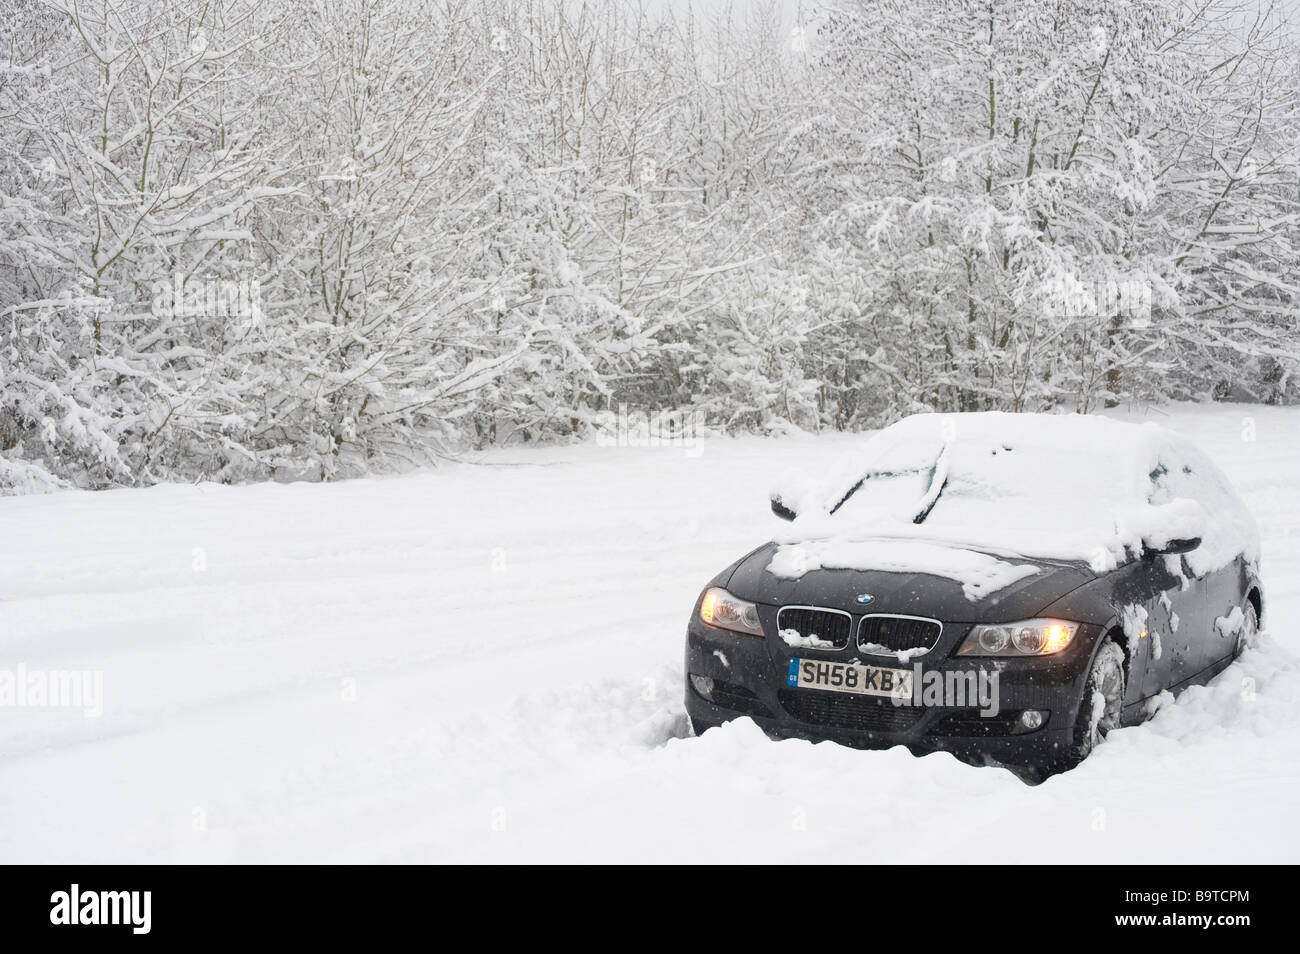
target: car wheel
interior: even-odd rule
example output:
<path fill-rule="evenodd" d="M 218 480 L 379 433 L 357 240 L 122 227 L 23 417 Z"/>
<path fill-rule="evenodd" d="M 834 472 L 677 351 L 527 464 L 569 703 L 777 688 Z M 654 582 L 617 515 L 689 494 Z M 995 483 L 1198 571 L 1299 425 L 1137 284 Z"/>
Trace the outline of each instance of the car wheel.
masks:
<path fill-rule="evenodd" d="M 1233 654 L 1234 659 L 1240 658 L 1247 648 L 1252 648 L 1256 645 L 1259 628 L 1258 614 L 1253 604 L 1247 601 L 1244 608 L 1244 621 L 1238 632 Z"/>
<path fill-rule="evenodd" d="M 1120 726 L 1123 701 L 1126 685 L 1126 663 L 1122 648 L 1108 636 L 1104 640 L 1095 657 L 1087 681 L 1074 728 L 1074 735 L 1068 761 L 1071 767 L 1085 759 L 1110 731 Z"/>

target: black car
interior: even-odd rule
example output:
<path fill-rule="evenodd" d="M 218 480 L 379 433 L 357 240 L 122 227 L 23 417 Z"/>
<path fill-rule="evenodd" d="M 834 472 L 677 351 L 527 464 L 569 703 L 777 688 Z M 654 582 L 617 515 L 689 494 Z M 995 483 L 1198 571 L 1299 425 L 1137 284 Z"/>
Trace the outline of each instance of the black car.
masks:
<path fill-rule="evenodd" d="M 687 713 L 697 734 L 734 718 L 750 717 L 771 736 L 831 740 L 858 747 L 907 746 L 917 752 L 946 750 L 970 762 L 1007 765 L 1030 779 L 1073 767 L 1113 728 L 1143 721 L 1159 696 L 1213 679 L 1255 638 L 1263 612 L 1256 524 L 1218 468 L 1190 442 L 1164 429 L 1085 415 L 974 414 L 911 416 L 877 434 L 836 473 L 814 482 L 787 479 L 772 495 L 772 510 L 788 522 L 775 537 L 720 572 L 701 593 L 688 625 L 685 659 Z"/>

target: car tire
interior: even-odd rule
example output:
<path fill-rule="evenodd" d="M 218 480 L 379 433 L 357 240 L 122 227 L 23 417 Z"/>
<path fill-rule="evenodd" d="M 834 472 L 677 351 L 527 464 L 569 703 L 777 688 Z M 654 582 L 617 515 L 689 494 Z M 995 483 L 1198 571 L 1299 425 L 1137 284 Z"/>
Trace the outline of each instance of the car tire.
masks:
<path fill-rule="evenodd" d="M 1258 614 L 1252 602 L 1247 601 L 1244 607 L 1244 622 L 1238 631 L 1233 653 L 1233 659 L 1239 659 L 1247 648 L 1252 648 L 1256 647 L 1259 628 Z"/>
<path fill-rule="evenodd" d="M 1121 723 L 1123 701 L 1127 683 L 1127 664 L 1124 652 L 1119 644 L 1107 635 L 1096 653 L 1088 676 L 1073 731 L 1073 739 L 1066 757 L 1066 768 L 1072 768 L 1088 756 L 1110 731 L 1119 727 Z"/>

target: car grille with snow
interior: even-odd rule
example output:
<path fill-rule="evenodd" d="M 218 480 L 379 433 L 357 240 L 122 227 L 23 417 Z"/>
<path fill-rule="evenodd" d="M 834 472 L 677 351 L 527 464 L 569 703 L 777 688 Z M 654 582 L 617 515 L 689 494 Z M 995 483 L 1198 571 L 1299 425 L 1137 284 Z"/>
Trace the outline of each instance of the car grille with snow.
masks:
<path fill-rule="evenodd" d="M 938 640 L 942 630 L 942 624 L 937 620 L 921 618 L 883 615 L 870 615 L 862 618 L 859 625 L 858 645 L 863 651 L 878 653 L 882 651 L 892 654 L 916 650 L 930 650 Z"/>
<path fill-rule="evenodd" d="M 778 625 L 782 638 L 790 645 L 804 648 L 825 649 L 844 649 L 848 644 L 852 627 L 852 617 L 842 611 L 812 607 L 787 606 L 780 609 L 778 616 Z"/>

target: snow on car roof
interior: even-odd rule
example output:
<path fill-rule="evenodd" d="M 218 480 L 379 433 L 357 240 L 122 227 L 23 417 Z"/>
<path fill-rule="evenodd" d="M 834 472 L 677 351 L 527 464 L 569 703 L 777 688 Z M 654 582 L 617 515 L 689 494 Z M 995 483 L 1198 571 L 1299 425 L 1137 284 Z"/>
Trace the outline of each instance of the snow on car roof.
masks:
<path fill-rule="evenodd" d="M 878 432 L 834 472 L 810 481 L 793 473 L 780 479 L 772 498 L 798 515 L 775 539 L 782 544 L 770 569 L 781 576 L 796 576 L 815 566 L 874 568 L 924 569 L 925 559 L 909 559 L 917 542 L 953 544 L 1005 555 L 1088 562 L 1098 573 L 1129 561 L 1146 547 L 1158 549 L 1175 540 L 1199 537 L 1202 543 L 1186 557 L 1196 575 L 1225 566 L 1239 555 L 1258 558 L 1258 533 L 1253 519 L 1221 471 L 1197 447 L 1176 433 L 1154 424 L 1130 424 L 1095 415 L 980 413 L 912 415 Z M 1006 585 L 1027 574 L 1027 568 L 995 560 L 1000 566 L 968 567 L 962 563 L 939 575 L 985 580 L 976 593 Z"/>

